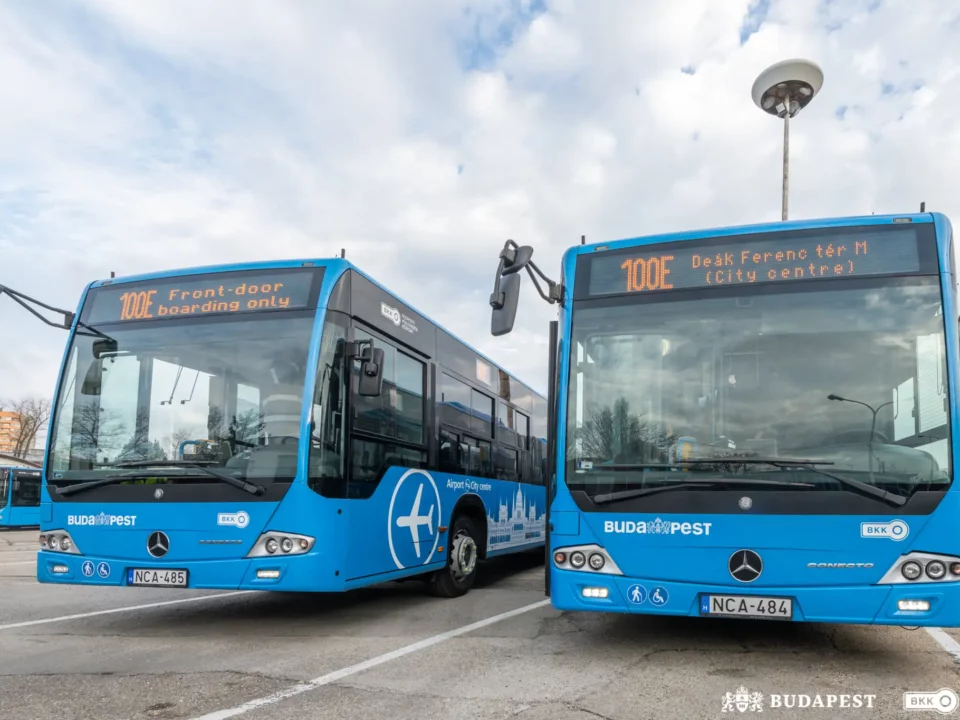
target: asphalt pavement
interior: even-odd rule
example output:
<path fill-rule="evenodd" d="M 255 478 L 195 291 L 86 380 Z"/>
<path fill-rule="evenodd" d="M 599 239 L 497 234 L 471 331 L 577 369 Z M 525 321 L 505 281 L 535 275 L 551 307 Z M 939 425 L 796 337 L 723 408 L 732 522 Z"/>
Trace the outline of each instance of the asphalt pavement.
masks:
<path fill-rule="evenodd" d="M 544 597 L 542 554 L 508 558 L 482 565 L 479 585 L 461 599 L 430 598 L 417 583 L 390 584 L 342 595 L 62 587 L 38 584 L 35 579 L 36 531 L 0 532 L 0 717 L 4 720 L 276 719 L 505 720 L 628 720 L 678 718 L 931 718 L 959 716 L 903 710 L 905 691 L 960 690 L 960 633 L 892 628 L 563 613 L 551 608 Z M 806 695 L 792 702 L 813 705 L 794 710 L 776 706 L 776 695 Z M 740 705 L 723 699 L 743 688 Z"/>

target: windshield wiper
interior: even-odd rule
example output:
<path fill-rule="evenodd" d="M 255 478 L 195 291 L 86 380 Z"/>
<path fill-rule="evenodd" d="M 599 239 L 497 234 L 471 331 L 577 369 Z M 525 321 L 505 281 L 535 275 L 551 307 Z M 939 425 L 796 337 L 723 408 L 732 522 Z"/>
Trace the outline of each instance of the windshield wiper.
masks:
<path fill-rule="evenodd" d="M 906 504 L 908 498 L 881 489 L 873 485 L 851 478 L 822 470 L 817 465 L 833 465 L 833 461 L 824 461 L 804 459 L 772 458 L 765 458 L 727 456 L 719 458 L 710 458 L 688 459 L 677 464 L 767 464 L 781 468 L 797 467 L 815 472 L 835 480 L 848 488 L 855 489 L 861 493 L 898 507 Z"/>
<path fill-rule="evenodd" d="M 187 461 L 167 460 L 133 461 L 115 464 L 116 468 L 176 467 L 199 470 L 208 475 L 254 495 L 261 495 L 267 490 L 262 486 L 250 481 L 215 471 L 200 464 Z M 68 495 L 121 482 L 127 479 L 153 476 L 142 473 L 123 473 L 123 474 L 68 486 L 56 488 L 59 495 Z"/>
<path fill-rule="evenodd" d="M 768 480 L 756 478 L 722 478 L 724 479 L 705 480 L 701 479 L 697 480 L 683 481 L 635 489 L 595 495 L 590 499 L 597 505 L 601 505 L 678 489 L 702 489 L 715 487 L 721 485 L 776 486 L 796 488 L 814 488 L 814 484 L 799 482 L 793 482 L 777 480 Z"/>

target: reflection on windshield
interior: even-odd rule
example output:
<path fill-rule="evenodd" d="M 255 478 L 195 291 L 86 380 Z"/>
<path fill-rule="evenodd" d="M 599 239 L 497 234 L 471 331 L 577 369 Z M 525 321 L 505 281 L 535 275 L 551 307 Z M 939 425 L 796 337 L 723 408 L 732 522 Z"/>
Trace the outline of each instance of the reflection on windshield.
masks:
<path fill-rule="evenodd" d="M 845 285 L 840 289 L 789 292 L 746 290 L 742 295 L 656 302 L 612 301 L 577 305 L 574 310 L 567 449 L 569 483 L 588 483 L 605 465 L 672 464 L 685 458 L 727 456 L 814 459 L 832 464 L 823 468 L 853 476 L 862 481 L 898 485 L 948 481 L 950 475 L 943 319 L 937 280 L 913 279 L 880 286 Z M 743 465 L 740 471 L 774 470 L 769 466 Z M 804 480 L 817 483 L 816 475 L 805 471 Z"/>
<path fill-rule="evenodd" d="M 54 480 L 97 477 L 121 464 L 146 460 L 185 460 L 223 468 L 240 477 L 292 479 L 295 474 L 305 370 L 313 317 L 274 315 L 253 320 L 175 321 L 130 327 L 109 326 L 107 332 L 117 344 L 115 348 L 97 344 L 99 338 L 77 336 L 72 346 L 55 416 L 51 463 Z M 98 361 L 94 356 L 95 347 L 103 353 Z"/>

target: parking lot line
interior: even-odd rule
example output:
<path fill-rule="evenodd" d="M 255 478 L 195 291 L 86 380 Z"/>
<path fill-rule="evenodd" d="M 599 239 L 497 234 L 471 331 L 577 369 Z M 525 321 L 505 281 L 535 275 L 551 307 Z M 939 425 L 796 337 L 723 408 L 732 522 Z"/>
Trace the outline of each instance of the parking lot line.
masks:
<path fill-rule="evenodd" d="M 274 704 L 291 697 L 310 691 L 404 656 L 444 642 L 452 638 L 536 609 L 549 605 L 551 600 L 547 599 L 500 614 L 417 642 L 373 658 L 324 675 L 305 683 L 301 683 L 260 698 L 249 701 L 233 708 L 216 711 L 193 719 L 194 720 L 226 720 L 259 708 Z"/>
<path fill-rule="evenodd" d="M 926 630 L 943 649 L 953 657 L 955 661 L 960 662 L 960 645 L 948 634 L 942 628 L 932 627 L 926 628 Z"/>
<path fill-rule="evenodd" d="M 213 599 L 230 597 L 257 592 L 252 590 L 238 591 L 158 602 L 76 614 L 0 625 L 0 631 L 77 619 L 81 619 L 104 615 L 141 610 Z"/>

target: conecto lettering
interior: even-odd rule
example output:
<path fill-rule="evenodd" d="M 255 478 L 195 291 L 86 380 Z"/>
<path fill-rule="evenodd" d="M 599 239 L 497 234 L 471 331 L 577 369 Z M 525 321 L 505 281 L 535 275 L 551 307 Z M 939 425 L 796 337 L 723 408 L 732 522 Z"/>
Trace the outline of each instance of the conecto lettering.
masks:
<path fill-rule="evenodd" d="M 657 518 L 652 521 L 636 521 L 628 520 L 622 521 L 610 520 L 604 521 L 604 532 L 618 534 L 694 535 L 709 535 L 712 523 L 666 521 Z"/>

